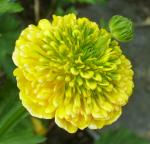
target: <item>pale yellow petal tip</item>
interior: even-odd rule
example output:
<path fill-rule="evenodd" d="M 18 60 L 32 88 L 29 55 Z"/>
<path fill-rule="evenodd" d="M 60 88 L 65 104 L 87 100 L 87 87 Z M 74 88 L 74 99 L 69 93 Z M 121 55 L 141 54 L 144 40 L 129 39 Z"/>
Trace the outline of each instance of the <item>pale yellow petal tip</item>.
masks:
<path fill-rule="evenodd" d="M 109 32 L 104 29 L 99 28 L 97 24 L 86 18 L 76 18 L 76 14 L 69 14 L 63 17 L 54 15 L 51 23 L 46 18 L 39 21 L 38 26 L 31 25 L 24 30 L 16 42 L 16 46 L 13 55 L 13 61 L 17 67 L 13 73 L 17 80 L 17 85 L 20 91 L 19 95 L 23 105 L 29 112 L 32 116 L 40 118 L 49 119 L 54 118 L 57 125 L 70 133 L 74 133 L 79 129 L 83 129 L 87 127 L 94 129 L 99 129 L 116 121 L 121 114 L 122 107 L 127 103 L 129 98 L 132 93 L 134 83 L 133 82 L 133 73 L 131 63 L 123 54 L 118 42 L 112 39 Z"/>
<path fill-rule="evenodd" d="M 19 69 L 17 68 L 13 71 L 13 75 L 16 76 L 18 75 L 19 71 Z"/>
<path fill-rule="evenodd" d="M 43 19 L 39 21 L 38 26 L 41 30 L 45 30 L 50 29 L 51 25 L 50 21 L 46 19 Z"/>
<path fill-rule="evenodd" d="M 56 124 L 60 127 L 64 129 L 70 133 L 74 133 L 78 131 L 77 130 L 78 128 L 74 126 L 69 122 L 65 120 L 61 119 L 57 117 L 55 119 Z"/>
<path fill-rule="evenodd" d="M 31 119 L 34 127 L 35 132 L 39 135 L 43 135 L 42 136 L 46 135 L 47 131 L 47 130 L 41 121 L 42 120 L 40 120 L 36 118 L 32 117 Z"/>

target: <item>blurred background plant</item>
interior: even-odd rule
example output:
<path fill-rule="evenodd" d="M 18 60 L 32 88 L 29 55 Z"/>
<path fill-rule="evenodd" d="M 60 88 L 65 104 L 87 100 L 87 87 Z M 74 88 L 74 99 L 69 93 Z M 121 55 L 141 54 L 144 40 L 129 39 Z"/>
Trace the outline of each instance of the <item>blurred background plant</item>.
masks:
<path fill-rule="evenodd" d="M 12 61 L 12 52 L 15 45 L 15 42 L 23 26 L 23 21 L 18 17 L 17 13 L 22 12 L 23 8 L 18 2 L 6 0 L 0 0 L 0 144 L 36 144 L 45 141 L 45 139 L 43 136 L 36 134 L 35 128 L 30 115 L 28 114 L 22 106 L 19 100 L 18 95 L 18 89 L 17 89 L 15 81 L 13 77 L 13 73 L 14 65 Z"/>
<path fill-rule="evenodd" d="M 88 143 L 103 144 L 149 144 L 150 142 L 140 137 L 133 133 L 129 130 L 124 129 L 110 130 L 101 134 L 101 137 L 98 131 L 90 131 L 92 130 L 79 131 L 77 134 L 71 135 L 58 128 L 57 127 L 52 120 L 41 120 L 31 117 L 26 111 L 21 104 L 18 95 L 19 92 L 16 86 L 16 81 L 14 80 L 13 73 L 14 65 L 12 61 L 12 53 L 14 49 L 16 39 L 17 39 L 22 29 L 28 24 L 32 23 L 36 23 L 39 19 L 44 18 L 51 19 L 53 14 L 62 15 L 69 13 L 74 13 L 79 14 L 78 10 L 89 6 L 94 4 L 97 5 L 107 5 L 108 0 L 28 0 L 24 1 L 10 0 L 0 0 L 0 144 L 36 144 L 41 143 L 54 144 L 52 143 L 59 144 L 57 140 L 62 141 L 59 143 L 68 143 L 73 144 L 77 142 L 77 141 L 82 144 Z M 107 27 L 105 20 L 101 18 L 100 21 L 102 27 Z M 55 139 L 51 140 L 52 136 Z M 76 140 L 70 140 L 74 138 Z"/>

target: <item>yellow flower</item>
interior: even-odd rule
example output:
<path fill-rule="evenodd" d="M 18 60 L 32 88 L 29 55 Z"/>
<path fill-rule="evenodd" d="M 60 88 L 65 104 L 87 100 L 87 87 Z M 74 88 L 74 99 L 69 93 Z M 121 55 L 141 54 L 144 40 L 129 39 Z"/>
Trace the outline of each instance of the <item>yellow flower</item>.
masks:
<path fill-rule="evenodd" d="M 81 129 L 88 127 L 92 129 L 97 129 L 112 123 L 117 120 L 121 113 L 122 106 L 126 104 L 130 95 L 131 95 L 133 86 L 133 73 L 130 61 L 123 55 L 118 42 L 112 39 L 111 34 L 104 29 L 98 27 L 97 23 L 89 21 L 87 18 L 78 18 L 78 20 L 74 14 L 69 14 L 63 17 L 59 16 L 53 16 L 53 19 L 52 23 L 45 19 L 39 21 L 38 26 L 30 25 L 22 32 L 19 38 L 16 42 L 16 46 L 13 55 L 13 61 L 17 67 L 14 72 L 17 80 L 17 84 L 20 90 L 20 98 L 25 108 L 34 116 L 39 118 L 50 119 L 54 118 L 57 125 L 71 133 L 76 132 L 78 128 Z"/>

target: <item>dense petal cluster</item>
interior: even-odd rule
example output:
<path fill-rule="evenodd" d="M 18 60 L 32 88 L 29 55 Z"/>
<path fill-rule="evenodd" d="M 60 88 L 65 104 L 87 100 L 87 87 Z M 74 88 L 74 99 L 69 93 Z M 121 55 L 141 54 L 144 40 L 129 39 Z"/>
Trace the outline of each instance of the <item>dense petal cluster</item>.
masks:
<path fill-rule="evenodd" d="M 70 14 L 63 17 L 57 16 L 53 16 L 53 19 L 52 23 L 45 19 L 39 21 L 38 25 L 29 25 L 21 34 L 19 38 L 16 42 L 16 46 L 13 55 L 13 61 L 17 67 L 14 72 L 17 80 L 17 84 L 20 90 L 20 98 L 24 106 L 35 117 L 48 119 L 55 118 L 55 122 L 61 127 L 71 133 L 76 132 L 78 128 L 81 129 L 88 127 L 92 129 L 102 128 L 104 125 L 108 125 L 117 120 L 121 113 L 122 106 L 126 104 L 130 95 L 131 95 L 133 86 L 133 73 L 130 61 L 123 55 L 118 42 L 112 39 L 111 34 L 104 29 L 98 27 L 97 23 L 89 21 L 87 18 L 78 18 L 78 20 L 74 14 Z"/>

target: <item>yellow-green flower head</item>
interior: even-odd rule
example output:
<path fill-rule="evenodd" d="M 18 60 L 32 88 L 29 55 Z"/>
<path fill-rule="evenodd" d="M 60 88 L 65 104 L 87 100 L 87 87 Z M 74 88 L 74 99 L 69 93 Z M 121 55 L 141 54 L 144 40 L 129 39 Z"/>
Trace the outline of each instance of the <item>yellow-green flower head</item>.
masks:
<path fill-rule="evenodd" d="M 133 73 L 130 61 L 123 55 L 118 42 L 111 38 L 111 34 L 104 29 L 98 27 L 96 23 L 91 21 L 86 18 L 78 18 L 78 20 L 74 14 L 69 14 L 63 17 L 59 16 L 53 16 L 53 21 L 51 22 L 45 19 L 40 20 L 37 26 L 33 25 L 29 25 L 25 30 L 23 30 L 19 38 L 16 42 L 16 46 L 13 55 L 13 61 L 17 67 L 14 72 L 20 92 L 20 98 L 25 108 L 34 116 L 39 118 L 50 119 L 54 118 L 57 125 L 71 133 L 76 132 L 78 128 L 81 129 L 88 127 L 92 129 L 97 129 L 110 124 L 117 120 L 121 113 L 122 106 L 126 104 L 130 95 L 131 95 L 133 86 Z"/>

